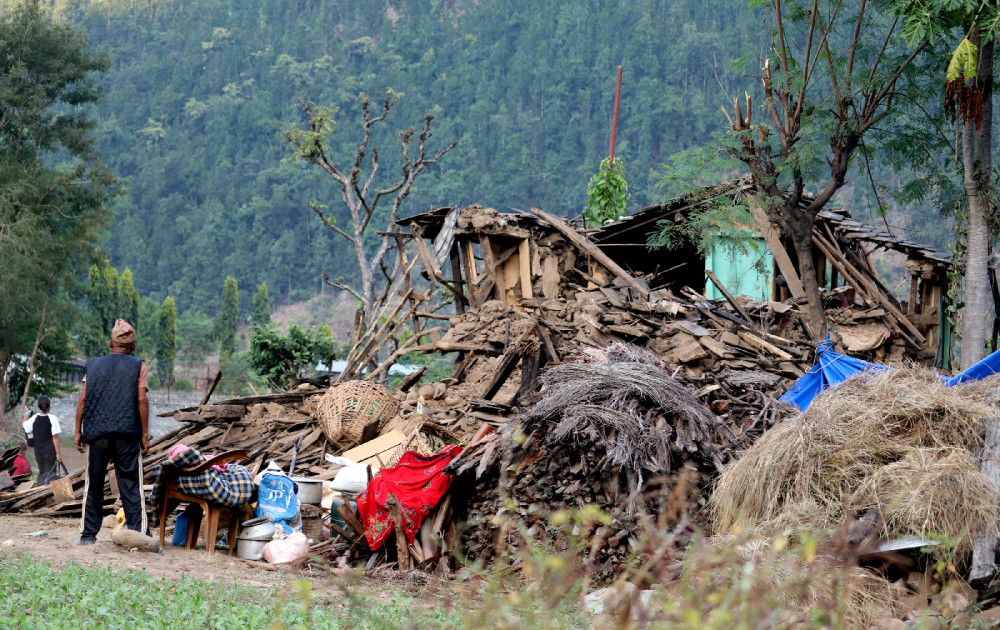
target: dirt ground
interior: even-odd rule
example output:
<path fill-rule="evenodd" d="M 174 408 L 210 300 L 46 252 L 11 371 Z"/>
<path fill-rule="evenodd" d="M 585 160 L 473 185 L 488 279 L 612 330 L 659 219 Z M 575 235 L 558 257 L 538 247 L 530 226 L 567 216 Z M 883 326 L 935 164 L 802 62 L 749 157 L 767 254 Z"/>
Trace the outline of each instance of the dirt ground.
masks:
<path fill-rule="evenodd" d="M 80 547 L 72 544 L 79 536 L 79 519 L 58 519 L 2 514 L 0 518 L 0 563 L 7 553 L 24 553 L 46 561 L 58 568 L 72 561 L 85 565 L 96 565 L 122 569 L 144 570 L 151 577 L 175 580 L 185 576 L 210 580 L 225 579 L 256 587 L 284 589 L 295 580 L 306 579 L 310 581 L 317 596 L 338 597 L 347 587 L 356 595 L 379 600 L 399 594 L 420 599 L 426 605 L 433 605 L 448 596 L 438 588 L 429 588 L 429 578 L 424 574 L 413 572 L 401 574 L 391 570 L 359 581 L 353 570 L 307 568 L 299 569 L 284 567 L 270 571 L 252 566 L 221 551 L 210 555 L 204 549 L 188 550 L 170 545 L 169 538 L 162 554 L 128 551 L 111 542 L 109 529 L 101 530 L 96 545 Z M 28 536 L 43 530 L 47 535 Z"/>

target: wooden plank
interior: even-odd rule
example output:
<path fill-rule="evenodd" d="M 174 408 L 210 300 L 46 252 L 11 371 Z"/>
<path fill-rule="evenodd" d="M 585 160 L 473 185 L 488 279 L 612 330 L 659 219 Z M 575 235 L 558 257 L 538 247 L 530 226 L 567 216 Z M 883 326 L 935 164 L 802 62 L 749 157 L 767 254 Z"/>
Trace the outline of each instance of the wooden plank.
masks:
<path fill-rule="evenodd" d="M 645 299 L 649 299 L 649 291 L 637 282 L 633 276 L 603 252 L 593 243 L 581 235 L 561 219 L 536 208 L 530 208 L 531 213 L 543 220 L 562 233 L 580 250 L 591 257 L 625 282 Z"/>
<path fill-rule="evenodd" d="M 905 328 L 920 345 L 926 343 L 926 339 L 920 332 L 892 302 L 888 299 L 858 270 L 852 265 L 828 242 L 821 236 L 814 234 L 813 241 L 820 247 L 835 266 L 840 263 L 841 273 L 852 275 L 855 283 L 863 286 L 874 299 L 897 319 L 899 325 Z"/>
<path fill-rule="evenodd" d="M 364 526 L 352 509 L 348 505 L 347 503 L 341 503 L 337 508 L 338 513 L 342 517 L 349 529 L 357 536 L 364 536 Z"/>
<path fill-rule="evenodd" d="M 751 200 L 750 204 L 753 216 L 761 233 L 793 296 L 798 297 L 805 295 L 804 288 L 793 263 L 782 245 L 779 232 L 770 220 L 765 211 Z"/>
<path fill-rule="evenodd" d="M 478 308 L 482 302 L 479 291 L 475 288 L 478 286 L 478 276 L 476 268 L 476 263 L 472 241 L 467 239 L 462 242 L 462 262 L 465 272 L 465 281 L 467 288 L 470 307 L 474 309 Z"/>
<path fill-rule="evenodd" d="M 518 255 L 520 267 L 520 277 L 522 298 L 528 299 L 533 297 L 531 277 L 530 258 L 530 249 L 528 239 L 522 239 L 518 245 Z"/>
<path fill-rule="evenodd" d="M 705 273 L 720 291 L 726 299 L 743 318 L 745 321 L 753 326 L 753 320 L 736 300 L 733 296 L 711 270 L 706 268 Z"/>
<path fill-rule="evenodd" d="M 455 305 L 456 313 L 460 315 L 465 313 L 465 306 L 468 302 L 468 298 L 463 294 L 463 286 L 459 248 L 457 242 L 452 245 L 450 257 L 452 272 L 453 292 L 456 296 Z"/>
<path fill-rule="evenodd" d="M 221 379 L 221 371 L 217 371 L 212 383 L 201 400 L 200 405 L 206 405 Z"/>
<path fill-rule="evenodd" d="M 355 462 L 362 463 L 378 455 L 391 451 L 406 440 L 406 436 L 399 430 L 395 429 L 384 435 L 376 438 L 366 443 L 344 452 L 342 455 Z"/>
<path fill-rule="evenodd" d="M 489 237 L 485 235 L 481 235 L 479 240 L 484 262 L 484 272 L 488 283 L 492 282 L 496 290 L 497 299 L 504 301 L 505 289 L 496 258 L 496 253 L 493 248 L 493 245 Z M 484 302 L 488 300 L 490 296 L 490 291 L 484 287 L 482 291 L 481 297 Z"/>
<path fill-rule="evenodd" d="M 537 326 L 537 321 L 521 334 L 517 340 L 510 346 L 498 365 L 492 379 L 486 388 L 482 397 L 484 400 L 491 400 L 504 384 L 524 352 L 524 343 L 530 336 L 534 334 Z"/>
<path fill-rule="evenodd" d="M 769 343 L 755 336 L 739 330 L 738 334 L 739 338 L 757 348 L 768 352 L 784 360 L 790 360 L 794 358 L 792 355 Z"/>
<path fill-rule="evenodd" d="M 412 234 L 414 242 L 416 243 L 419 257 L 428 275 L 430 280 L 435 287 L 440 285 L 441 272 L 430 253 L 425 242 L 412 223 L 409 228 Z"/>

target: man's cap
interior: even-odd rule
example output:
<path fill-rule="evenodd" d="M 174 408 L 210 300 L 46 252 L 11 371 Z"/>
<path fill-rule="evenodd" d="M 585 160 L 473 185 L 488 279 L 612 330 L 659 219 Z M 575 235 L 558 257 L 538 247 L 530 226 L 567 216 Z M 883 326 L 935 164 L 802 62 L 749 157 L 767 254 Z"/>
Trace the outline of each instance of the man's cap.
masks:
<path fill-rule="evenodd" d="M 135 329 L 128 323 L 121 319 L 117 319 L 112 329 L 111 340 L 118 344 L 125 344 L 134 343 L 136 339 Z"/>

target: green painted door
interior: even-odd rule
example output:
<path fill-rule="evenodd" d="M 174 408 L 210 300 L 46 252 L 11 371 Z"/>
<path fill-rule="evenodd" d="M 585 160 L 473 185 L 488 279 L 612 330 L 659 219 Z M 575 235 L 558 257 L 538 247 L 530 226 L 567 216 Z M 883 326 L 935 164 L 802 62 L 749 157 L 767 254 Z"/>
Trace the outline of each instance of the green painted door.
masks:
<path fill-rule="evenodd" d="M 706 260 L 706 268 L 711 270 L 734 296 L 742 295 L 754 300 L 766 301 L 771 299 L 770 288 L 773 277 L 773 258 L 762 237 L 752 240 L 748 251 L 734 251 L 721 245 L 716 246 Z M 712 300 L 725 299 L 714 283 L 706 279 L 705 295 Z"/>

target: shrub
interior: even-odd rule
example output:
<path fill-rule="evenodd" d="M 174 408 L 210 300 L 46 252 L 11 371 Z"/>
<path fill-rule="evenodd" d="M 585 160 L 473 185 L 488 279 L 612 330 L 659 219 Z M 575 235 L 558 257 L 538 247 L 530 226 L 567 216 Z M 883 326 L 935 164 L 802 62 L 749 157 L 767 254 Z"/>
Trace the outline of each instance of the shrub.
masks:
<path fill-rule="evenodd" d="M 191 381 L 185 378 L 178 378 L 174 383 L 172 389 L 175 391 L 185 393 L 193 392 L 194 389 Z"/>
<path fill-rule="evenodd" d="M 161 384 L 157 376 L 153 373 L 147 373 L 147 384 L 150 390 L 158 390 L 161 388 Z"/>

